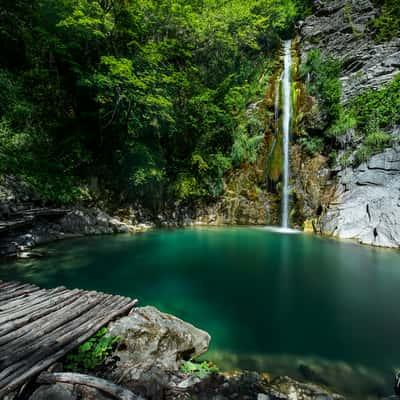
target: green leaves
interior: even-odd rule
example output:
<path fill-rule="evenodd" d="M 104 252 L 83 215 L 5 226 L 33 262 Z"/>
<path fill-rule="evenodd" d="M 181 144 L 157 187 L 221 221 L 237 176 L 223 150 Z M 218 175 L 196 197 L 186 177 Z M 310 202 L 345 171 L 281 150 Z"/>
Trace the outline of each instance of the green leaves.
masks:
<path fill-rule="evenodd" d="M 299 13 L 297 8 L 302 2 L 294 0 L 136 0 L 43 0 L 36 2 L 19 0 L 7 6 L 0 21 L 0 35 L 3 50 L 0 74 L 0 124 L 1 168 L 23 175 L 49 199 L 62 202 L 85 198 L 85 183 L 96 174 L 102 189 L 118 193 L 118 198 L 140 200 L 148 205 L 161 204 L 171 197 L 182 199 L 220 195 L 224 188 L 224 173 L 242 162 L 255 162 L 263 133 L 257 121 L 246 123 L 243 117 L 250 102 L 263 96 L 255 88 L 264 92 L 266 81 L 258 82 L 266 58 L 272 57 L 280 36 L 288 36 Z"/>
<path fill-rule="evenodd" d="M 302 66 L 301 73 L 303 78 L 307 83 L 307 87 L 309 94 L 318 98 L 321 107 L 322 116 L 328 126 L 338 119 L 340 114 L 341 83 L 339 79 L 341 71 L 341 65 L 340 61 L 327 57 L 328 58 L 323 58 L 319 50 L 313 49 L 308 54 L 307 60 Z"/>
<path fill-rule="evenodd" d="M 182 372 L 191 374 L 195 375 L 201 379 L 205 378 L 211 374 L 213 373 L 217 373 L 219 372 L 219 368 L 214 364 L 210 362 L 206 361 L 201 362 L 201 363 L 191 361 L 187 361 L 182 365 L 181 370 Z"/>
<path fill-rule="evenodd" d="M 392 39 L 397 36 L 400 29 L 400 4 L 398 0 L 385 0 L 382 6 L 380 11 L 380 15 L 372 21 L 372 23 L 376 31 L 375 34 L 376 38 L 379 42 L 383 42 L 388 41 Z"/>
<path fill-rule="evenodd" d="M 115 346 L 120 340 L 120 338 L 116 336 L 105 336 L 107 332 L 107 328 L 102 328 L 92 337 L 66 356 L 66 362 L 65 366 L 67 370 L 78 372 L 86 372 L 94 369 L 99 366 L 104 362 Z"/>

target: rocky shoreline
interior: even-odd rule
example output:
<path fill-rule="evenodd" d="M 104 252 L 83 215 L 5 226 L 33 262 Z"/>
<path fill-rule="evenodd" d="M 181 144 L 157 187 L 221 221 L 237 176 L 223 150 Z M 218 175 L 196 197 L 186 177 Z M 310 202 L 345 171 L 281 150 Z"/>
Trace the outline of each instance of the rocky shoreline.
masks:
<path fill-rule="evenodd" d="M 159 399 L 172 400 L 196 399 L 201 400 L 227 400 L 231 399 L 246 400 L 339 400 L 343 397 L 317 385 L 299 382 L 287 377 L 271 377 L 267 374 L 243 371 L 224 372 L 211 372 L 201 376 L 191 373 L 183 372 L 181 367 L 185 361 L 194 359 L 206 352 L 211 339 L 209 334 L 173 316 L 162 313 L 153 307 L 136 308 L 129 315 L 109 324 L 108 335 L 120 337 L 119 344 L 101 367 L 89 373 L 130 390 L 139 399 L 155 400 Z M 19 393 L 10 394 L 3 400 L 15 400 L 23 398 L 31 400 L 77 400 L 81 398 L 107 400 L 114 398 L 92 387 L 78 384 L 59 383 L 42 385 L 32 382 L 20 389 Z M 61 362 L 49 367 L 50 372 L 61 372 L 64 367 Z M 25 397 L 21 397 L 22 392 Z"/>

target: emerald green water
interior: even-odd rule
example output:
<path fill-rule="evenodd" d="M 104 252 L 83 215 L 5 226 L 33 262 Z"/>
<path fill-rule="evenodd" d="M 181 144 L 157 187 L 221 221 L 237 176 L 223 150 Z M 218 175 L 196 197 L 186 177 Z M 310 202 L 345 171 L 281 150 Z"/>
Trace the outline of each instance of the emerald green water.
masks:
<path fill-rule="evenodd" d="M 274 368 L 272 360 L 285 372 L 284 360 L 315 359 L 352 366 L 360 365 L 382 371 L 400 365 L 400 252 L 376 249 L 303 235 L 286 235 L 255 228 L 200 228 L 194 229 L 155 231 L 142 234 L 78 239 L 55 243 L 47 248 L 49 256 L 39 260 L 29 260 L 0 265 L 0 279 L 26 281 L 46 287 L 61 285 L 104 291 L 138 298 L 141 305 L 153 305 L 164 311 L 172 313 L 208 331 L 212 337 L 211 356 L 225 363 L 227 358 L 236 366 L 256 366 Z"/>

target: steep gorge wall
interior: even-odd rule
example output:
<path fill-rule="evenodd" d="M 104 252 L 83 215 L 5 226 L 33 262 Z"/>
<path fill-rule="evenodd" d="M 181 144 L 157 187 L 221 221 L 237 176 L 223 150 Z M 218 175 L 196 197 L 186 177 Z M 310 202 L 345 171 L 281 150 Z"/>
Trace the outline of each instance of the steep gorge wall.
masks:
<path fill-rule="evenodd" d="M 335 177 L 334 193 L 328 205 L 322 209 L 322 215 L 318 216 L 318 228 L 323 234 L 345 239 L 355 239 L 364 244 L 398 248 L 400 244 L 400 129 L 394 125 L 387 133 L 391 135 L 393 146 L 376 155 L 357 167 L 352 166 L 345 168 L 337 166 L 330 173 Z M 343 90 L 341 102 L 345 106 L 352 99 L 367 89 L 379 89 L 391 81 L 400 72 L 400 36 L 389 42 L 378 44 L 373 37 L 370 23 L 379 12 L 369 0 L 341 0 L 322 2 L 318 0 L 315 4 L 315 13 L 300 24 L 300 42 L 303 62 L 307 57 L 308 52 L 315 48 L 320 50 L 322 54 L 339 59 L 343 62 L 341 81 Z M 354 135 L 350 131 L 348 135 L 349 144 L 354 147 Z M 324 188 L 326 194 L 331 188 Z"/>

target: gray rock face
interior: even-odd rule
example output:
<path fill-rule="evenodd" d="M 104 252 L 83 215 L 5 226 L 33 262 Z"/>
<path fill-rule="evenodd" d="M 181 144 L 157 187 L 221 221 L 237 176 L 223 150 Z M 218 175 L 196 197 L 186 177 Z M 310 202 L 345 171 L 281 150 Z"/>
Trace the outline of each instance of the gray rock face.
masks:
<path fill-rule="evenodd" d="M 153 307 L 136 308 L 131 315 L 109 324 L 109 334 L 113 336 L 120 336 L 122 340 L 115 354 L 119 359 L 116 368 L 112 373 L 112 379 L 124 382 L 153 379 L 157 371 L 161 371 L 160 376 L 163 380 L 168 376 L 163 371 L 177 371 L 184 360 L 197 357 L 207 351 L 210 341 L 209 334 L 171 315 L 162 313 Z"/>
<path fill-rule="evenodd" d="M 34 392 L 30 398 L 30 400 L 77 400 L 77 396 L 74 390 L 74 386 L 67 384 L 55 384 L 53 385 L 47 385 L 41 386 Z"/>
<path fill-rule="evenodd" d="M 303 62 L 311 49 L 316 48 L 326 55 L 343 61 L 343 69 L 341 79 L 343 87 L 342 103 L 344 104 L 367 89 L 377 89 L 390 82 L 400 72 L 400 38 L 395 38 L 389 42 L 379 44 L 374 41 L 370 23 L 379 14 L 371 0 L 335 0 L 327 2 L 314 0 L 315 13 L 304 21 L 300 28 L 300 37 Z M 344 239 L 355 239 L 364 244 L 396 248 L 400 247 L 400 147 L 394 147 L 371 158 L 368 162 L 354 169 L 350 168 L 338 171 L 338 179 L 333 200 L 320 219 L 320 229 L 322 233 Z M 340 144 L 343 149 L 354 148 L 359 144 L 353 132 L 349 131 Z M 391 134 L 396 134 L 394 129 Z"/>
<path fill-rule="evenodd" d="M 355 169 L 348 168 L 339 174 L 339 179 L 336 202 L 332 204 L 320 222 L 323 233 L 345 239 L 355 239 L 364 244 L 396 248 L 400 247 L 400 147 L 397 146 L 373 157 L 367 162 Z"/>
<path fill-rule="evenodd" d="M 400 65 L 400 38 L 395 38 L 390 42 L 379 44 L 375 43 L 371 35 L 369 23 L 377 16 L 378 12 L 370 0 L 335 0 L 328 2 L 315 1 L 316 12 L 305 20 L 300 29 L 302 55 L 303 61 L 307 56 L 307 52 L 314 48 L 318 48 L 323 54 L 341 59 L 343 63 L 343 74 L 341 79 L 343 84 L 343 102 L 347 102 L 351 98 L 359 94 L 367 88 L 378 88 L 392 80 L 399 71 Z"/>

